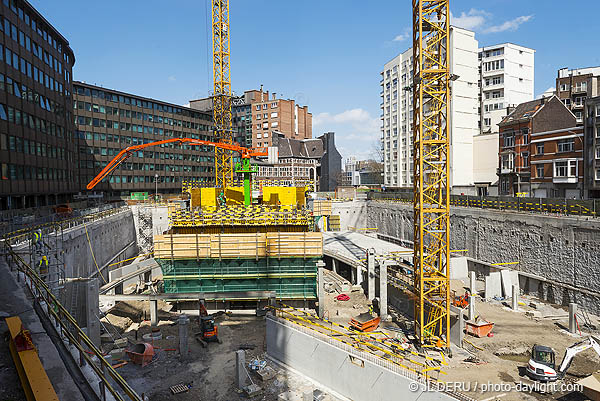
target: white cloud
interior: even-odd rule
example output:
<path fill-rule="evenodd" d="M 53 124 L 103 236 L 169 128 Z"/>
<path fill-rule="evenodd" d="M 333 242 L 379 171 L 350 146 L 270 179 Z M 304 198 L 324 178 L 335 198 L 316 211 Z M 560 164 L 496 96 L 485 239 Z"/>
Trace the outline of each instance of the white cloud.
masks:
<path fill-rule="evenodd" d="M 408 39 L 411 35 L 411 29 L 407 28 L 405 28 L 403 32 L 394 37 L 395 38 L 391 41 L 394 42 L 402 42 Z"/>
<path fill-rule="evenodd" d="M 174 76 L 169 76 L 168 78 L 168 82 L 169 81 L 173 82 L 176 81 L 176 77 Z"/>
<path fill-rule="evenodd" d="M 533 15 L 529 15 L 527 16 L 520 16 L 512 20 L 507 21 L 499 25 L 493 26 L 483 30 L 484 33 L 496 33 L 508 31 L 516 31 L 523 23 L 527 22 L 533 18 Z"/>
<path fill-rule="evenodd" d="M 479 10 L 472 8 L 467 13 L 463 12 L 457 17 L 450 13 L 450 17 L 451 25 L 457 26 L 465 29 L 472 30 L 476 30 L 481 27 L 485 24 L 487 18 L 491 17 L 491 14 L 483 10 Z"/>
<path fill-rule="evenodd" d="M 450 12 L 450 20 L 452 25 L 466 29 L 483 33 L 498 33 L 508 31 L 515 31 L 524 23 L 530 21 L 534 15 L 520 16 L 497 25 L 492 25 L 492 14 L 484 10 L 480 10 L 473 8 L 466 12 L 461 12 L 460 16 L 455 16 Z"/>
<path fill-rule="evenodd" d="M 369 112 L 361 108 L 356 108 L 347 110 L 337 114 L 325 113 L 320 113 L 313 117 L 313 133 L 332 131 L 336 133 L 336 145 L 341 154 L 345 157 L 353 155 L 362 158 L 372 157 L 372 144 L 379 138 L 380 132 L 380 119 L 372 117 Z"/>

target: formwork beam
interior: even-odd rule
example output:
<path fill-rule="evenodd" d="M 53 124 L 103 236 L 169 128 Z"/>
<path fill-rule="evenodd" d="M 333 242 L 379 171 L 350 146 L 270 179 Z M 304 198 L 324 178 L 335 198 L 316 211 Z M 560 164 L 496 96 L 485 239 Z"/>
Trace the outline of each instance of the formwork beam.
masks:
<path fill-rule="evenodd" d="M 13 359 L 26 397 L 28 401 L 44 400 L 45 401 L 58 401 L 59 399 L 51 383 L 41 362 L 28 330 L 25 329 L 20 318 L 16 316 L 6 318 L 6 322 L 9 330 L 9 348 Z"/>

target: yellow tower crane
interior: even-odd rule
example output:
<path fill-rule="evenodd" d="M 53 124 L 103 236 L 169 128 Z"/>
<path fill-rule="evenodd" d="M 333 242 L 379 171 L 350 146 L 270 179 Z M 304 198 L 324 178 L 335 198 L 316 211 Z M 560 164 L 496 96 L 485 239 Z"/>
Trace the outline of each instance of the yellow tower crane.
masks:
<path fill-rule="evenodd" d="M 230 72 L 230 35 L 229 12 L 229 0 L 211 0 L 212 18 L 213 64 L 214 91 L 213 96 L 213 114 L 215 126 L 215 142 L 233 144 L 232 109 L 232 96 Z M 216 187 L 224 190 L 233 178 L 232 152 L 223 148 L 215 147 L 215 167 Z"/>
<path fill-rule="evenodd" d="M 413 84 L 414 124 L 413 131 L 414 153 L 414 258 L 415 312 L 415 332 L 422 347 L 449 348 L 449 308 L 450 302 L 449 279 L 449 136 L 448 115 L 450 98 L 449 93 L 449 0 L 412 0 L 413 12 Z"/>

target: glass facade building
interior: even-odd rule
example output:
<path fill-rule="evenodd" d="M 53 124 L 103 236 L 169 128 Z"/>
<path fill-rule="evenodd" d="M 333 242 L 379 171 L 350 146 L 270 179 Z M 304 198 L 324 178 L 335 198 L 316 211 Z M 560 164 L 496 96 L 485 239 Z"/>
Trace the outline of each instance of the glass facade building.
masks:
<path fill-rule="evenodd" d="M 73 85 L 73 109 L 77 150 L 77 163 L 79 171 L 79 187 L 83 189 L 121 150 L 133 145 L 139 145 L 172 138 L 189 138 L 213 141 L 212 116 L 209 112 L 204 112 L 139 96 L 91 85 L 77 81 Z M 130 192 L 154 192 L 157 180 L 159 193 L 181 193 L 183 180 L 199 181 L 208 184 L 214 183 L 214 148 L 185 145 L 166 144 L 136 151 L 109 176 L 93 189 L 97 192 L 102 192 L 109 197 L 120 197 L 129 196 Z"/>
<path fill-rule="evenodd" d="M 26 1 L 1 0 L 0 8 L 0 210 L 37 207 L 67 202 L 79 190 L 73 129 L 72 98 L 72 68 L 76 60 L 67 40 Z"/>

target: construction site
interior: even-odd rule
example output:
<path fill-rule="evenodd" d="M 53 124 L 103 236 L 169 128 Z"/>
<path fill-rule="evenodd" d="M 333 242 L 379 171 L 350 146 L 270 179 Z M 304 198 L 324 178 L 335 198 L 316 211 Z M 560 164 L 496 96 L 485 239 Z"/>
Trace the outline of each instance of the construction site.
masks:
<path fill-rule="evenodd" d="M 414 103 L 414 190 L 411 196 L 356 193 L 351 200 L 317 190 L 316 181 L 281 187 L 254 179 L 257 157 L 268 157 L 273 148 L 240 146 L 232 141 L 229 0 L 213 0 L 212 5 L 214 141 L 186 138 L 173 138 L 124 147 L 86 186 L 90 191 L 107 179 L 133 154 L 151 147 L 178 146 L 214 149 L 215 185 L 194 181 L 183 182 L 180 194 L 162 194 L 80 209 L 76 215 L 40 222 L 14 222 L 3 227 L 0 267 L 0 329 L 6 336 L 0 347 L 0 400 L 134 400 L 390 401 L 395 400 L 600 400 L 600 222 L 595 215 L 569 216 L 563 213 L 450 206 L 448 111 L 450 106 L 449 35 L 449 0 L 413 1 L 414 83 L 410 89 Z"/>

